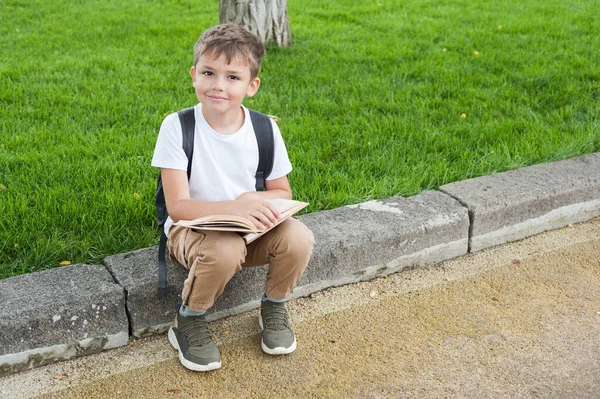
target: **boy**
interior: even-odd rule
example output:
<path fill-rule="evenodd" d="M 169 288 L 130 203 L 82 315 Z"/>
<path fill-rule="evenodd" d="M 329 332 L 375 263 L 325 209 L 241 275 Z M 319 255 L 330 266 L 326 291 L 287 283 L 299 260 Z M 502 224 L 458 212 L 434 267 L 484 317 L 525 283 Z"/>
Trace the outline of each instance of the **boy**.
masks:
<path fill-rule="evenodd" d="M 257 76 L 265 50 L 259 39 L 238 25 L 226 24 L 211 28 L 201 35 L 194 48 L 194 63 L 190 72 L 199 103 L 194 110 L 196 124 L 190 182 L 187 178 L 187 159 L 182 148 L 182 132 L 177 113 L 167 116 L 161 126 L 155 149 L 152 165 L 160 168 L 166 203 L 169 216 L 164 228 L 168 236 L 167 246 L 172 257 L 190 270 L 182 292 L 183 302 L 168 335 L 169 341 L 179 352 L 179 359 L 184 367 L 197 371 L 207 371 L 221 368 L 220 352 L 212 339 L 205 315 L 232 276 L 243 267 L 269 264 L 264 293 L 261 303 L 259 321 L 262 331 L 261 346 L 264 352 L 274 355 L 292 353 L 296 348 L 296 342 L 284 304 L 308 264 L 314 240 L 312 232 L 296 219 L 290 218 L 247 246 L 239 234 L 230 232 L 204 231 L 200 232 L 178 226 L 170 227 L 174 221 L 192 219 L 211 214 L 228 214 L 246 217 L 262 230 L 272 225 L 279 216 L 266 200 L 273 198 L 292 199 L 292 194 L 287 175 L 292 169 L 280 131 L 273 120 L 275 151 L 272 171 L 266 182 L 266 191 L 255 192 L 255 173 L 258 163 L 258 147 L 248 111 L 242 104 L 245 97 L 254 95 L 261 84 Z"/>

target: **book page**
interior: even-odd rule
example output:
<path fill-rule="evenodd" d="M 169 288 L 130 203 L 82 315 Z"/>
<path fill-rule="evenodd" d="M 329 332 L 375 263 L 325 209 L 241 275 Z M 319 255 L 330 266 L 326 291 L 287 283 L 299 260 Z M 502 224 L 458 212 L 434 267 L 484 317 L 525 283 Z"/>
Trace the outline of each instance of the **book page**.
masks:
<path fill-rule="evenodd" d="M 259 232 L 260 230 L 256 228 L 252 222 L 242 217 L 231 215 L 211 215 L 191 220 L 181 220 L 173 224 L 176 225 L 201 230 L 218 230 L 227 231 L 250 232 Z"/>
<path fill-rule="evenodd" d="M 293 206 L 298 201 L 276 198 L 278 199 L 270 199 L 266 201 L 268 202 L 274 206 L 279 212 L 283 212 Z"/>

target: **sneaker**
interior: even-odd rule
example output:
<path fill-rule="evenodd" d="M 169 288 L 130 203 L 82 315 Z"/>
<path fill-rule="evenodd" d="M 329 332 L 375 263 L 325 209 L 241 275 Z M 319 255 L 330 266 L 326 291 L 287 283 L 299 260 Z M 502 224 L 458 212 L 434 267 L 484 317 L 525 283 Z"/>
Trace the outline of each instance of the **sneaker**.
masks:
<path fill-rule="evenodd" d="M 208 371 L 217 369 L 221 367 L 221 362 L 219 350 L 214 342 L 206 320 L 205 315 L 197 316 L 183 316 L 178 313 L 175 322 L 168 332 L 168 337 L 169 341 L 174 348 L 178 350 L 180 363 L 189 370 L 198 371 Z"/>
<path fill-rule="evenodd" d="M 296 339 L 291 327 L 286 309 L 283 302 L 274 302 L 268 301 L 262 301 L 259 318 L 259 326 L 263 330 L 261 346 L 264 352 L 273 355 L 287 354 L 293 352 L 296 348 Z"/>

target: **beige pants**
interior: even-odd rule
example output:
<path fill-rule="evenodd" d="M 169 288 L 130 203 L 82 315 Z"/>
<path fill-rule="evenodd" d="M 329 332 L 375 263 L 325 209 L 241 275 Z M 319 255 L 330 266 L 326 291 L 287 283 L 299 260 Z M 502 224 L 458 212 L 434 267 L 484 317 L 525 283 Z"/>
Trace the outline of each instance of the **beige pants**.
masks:
<path fill-rule="evenodd" d="M 225 286 L 235 274 L 245 267 L 260 266 L 268 263 L 269 267 L 264 291 L 272 298 L 287 298 L 299 280 L 309 261 L 314 241 L 312 232 L 296 218 L 290 218 L 260 238 L 246 245 L 239 233 L 210 231 L 199 232 L 176 225 L 170 229 L 167 244 L 172 257 L 190 270 L 184 284 L 182 299 L 192 310 L 201 311 L 209 309 L 223 292 Z"/>

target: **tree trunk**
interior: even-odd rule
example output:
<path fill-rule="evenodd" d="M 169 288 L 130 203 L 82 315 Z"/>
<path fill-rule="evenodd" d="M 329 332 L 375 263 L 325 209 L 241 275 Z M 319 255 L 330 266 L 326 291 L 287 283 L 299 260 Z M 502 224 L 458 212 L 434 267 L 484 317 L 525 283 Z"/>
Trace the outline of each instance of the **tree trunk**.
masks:
<path fill-rule="evenodd" d="M 291 46 L 292 40 L 289 23 L 286 0 L 220 0 L 219 13 L 219 19 L 221 24 L 226 23 L 233 23 L 241 25 L 245 28 L 259 37 L 265 44 L 271 41 L 275 41 L 280 47 Z"/>

